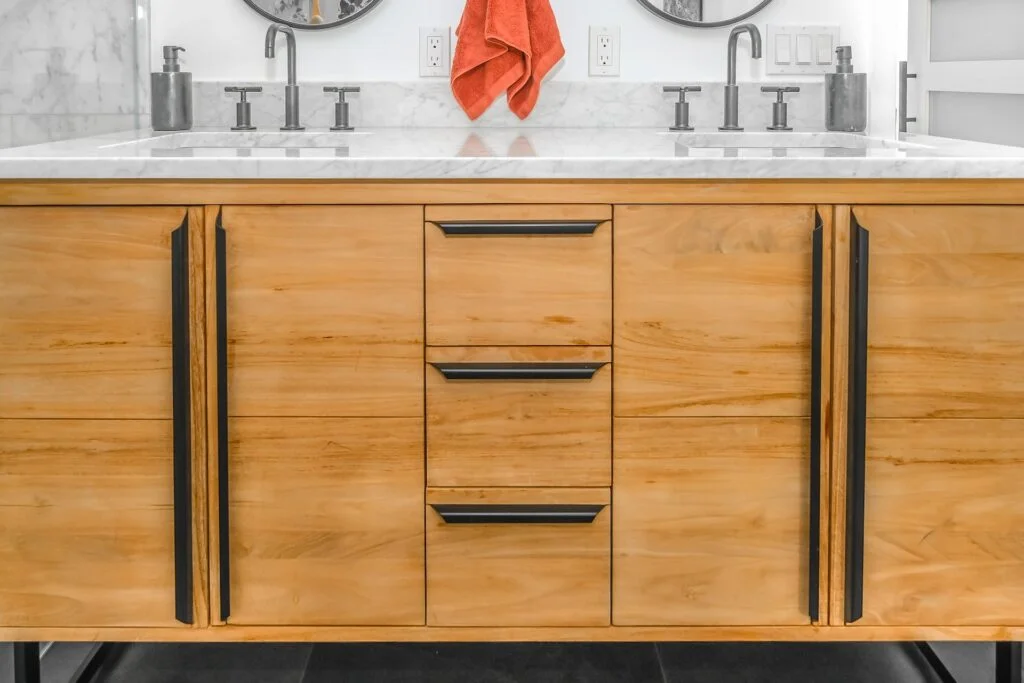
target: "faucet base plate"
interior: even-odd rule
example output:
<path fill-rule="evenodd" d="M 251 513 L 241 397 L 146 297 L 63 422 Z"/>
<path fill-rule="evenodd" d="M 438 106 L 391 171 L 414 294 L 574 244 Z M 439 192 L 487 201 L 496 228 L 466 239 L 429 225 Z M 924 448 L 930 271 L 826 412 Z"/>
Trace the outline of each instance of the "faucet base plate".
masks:
<path fill-rule="evenodd" d="M 680 131 L 691 132 L 696 129 L 692 126 L 672 126 L 668 129 L 671 131 Z"/>
<path fill-rule="evenodd" d="M 230 128 L 233 131 L 240 132 L 249 131 L 253 131 L 257 130 L 257 126 L 234 126 Z"/>
<path fill-rule="evenodd" d="M 355 128 L 351 126 L 333 126 L 329 129 L 334 132 L 350 132 L 355 130 Z"/>
<path fill-rule="evenodd" d="M 306 127 L 302 126 L 285 126 L 280 128 L 281 131 L 291 132 L 304 131 Z"/>
<path fill-rule="evenodd" d="M 769 126 L 766 130 L 773 131 L 785 131 L 783 132 L 793 131 L 793 128 L 788 126 Z"/>
<path fill-rule="evenodd" d="M 727 132 L 740 132 L 744 131 L 744 128 L 739 126 L 720 126 L 718 131 Z"/>

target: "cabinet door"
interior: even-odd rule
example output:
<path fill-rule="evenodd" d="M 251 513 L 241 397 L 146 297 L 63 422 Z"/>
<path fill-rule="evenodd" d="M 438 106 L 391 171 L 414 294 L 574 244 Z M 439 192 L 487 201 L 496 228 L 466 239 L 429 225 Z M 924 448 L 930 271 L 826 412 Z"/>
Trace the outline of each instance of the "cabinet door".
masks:
<path fill-rule="evenodd" d="M 847 497 L 853 507 L 848 531 L 847 620 L 860 625 L 1024 625 L 1024 503 L 1019 482 L 1024 481 L 1024 244 L 1024 207 L 855 207 L 854 243 L 867 258 L 859 297 L 856 260 L 851 311 L 857 328 L 859 302 L 867 308 L 867 324 L 860 364 L 857 358 L 857 334 L 852 341 L 855 368 L 850 383 L 862 387 L 861 411 L 852 393 L 851 446 Z"/>
<path fill-rule="evenodd" d="M 616 206 L 615 301 L 615 415 L 624 417 L 771 416 L 807 416 L 810 409 L 812 234 L 815 225 L 814 208 L 804 206 Z"/>
<path fill-rule="evenodd" d="M 423 413 L 423 244 L 421 207 L 322 207 L 224 207 L 221 221 L 226 237 L 226 284 L 231 415 L 242 416 L 284 416 L 421 417 Z"/>
<path fill-rule="evenodd" d="M 820 469 L 821 400 L 813 400 L 822 384 L 820 365 L 821 302 L 824 230 L 816 230 L 815 207 L 804 206 L 616 206 L 614 428 L 613 623 L 623 625 L 796 625 L 817 619 L 821 550 Z"/>
<path fill-rule="evenodd" d="M 184 208 L 0 208 L 0 322 L 0 415 L 9 418 L 71 418 L 170 419 L 172 398 L 171 351 L 171 232 L 183 224 Z"/>
<path fill-rule="evenodd" d="M 190 463 L 188 436 L 188 392 L 176 396 L 175 378 L 188 380 L 188 299 L 179 297 L 188 281 L 186 209 L 180 208 L 0 208 L 0 521 L 0 627 L 168 627 L 195 620 L 191 564 L 191 503 L 187 486 Z"/>
<path fill-rule="evenodd" d="M 807 419 L 694 418 L 690 419 L 616 419 L 615 424 L 615 504 L 613 508 L 613 622 L 617 625 L 792 625 L 808 623 L 808 466 Z"/>
<path fill-rule="evenodd" d="M 229 623 L 257 625 L 415 625 L 424 623 L 424 480 L 422 419 L 236 418 L 231 420 L 230 490 L 232 591 Z"/>
<path fill-rule="evenodd" d="M 422 207 L 323 207 L 225 207 L 214 233 L 218 307 L 212 313 L 218 340 L 217 454 L 218 545 L 219 617 L 232 625 L 411 625 L 424 623 L 424 360 Z"/>

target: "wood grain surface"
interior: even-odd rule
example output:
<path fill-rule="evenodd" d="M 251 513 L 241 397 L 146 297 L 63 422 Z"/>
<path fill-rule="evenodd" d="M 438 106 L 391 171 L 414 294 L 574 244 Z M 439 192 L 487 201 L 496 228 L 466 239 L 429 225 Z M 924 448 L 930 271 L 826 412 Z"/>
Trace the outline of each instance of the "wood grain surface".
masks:
<path fill-rule="evenodd" d="M 113 208 L 0 208 L 0 358 L 0 418 L 68 418 L 169 419 L 171 415 L 171 233 L 184 222 L 184 208 Z"/>
<path fill-rule="evenodd" d="M 611 485 L 611 367 L 606 365 L 587 381 L 447 381 L 436 368 L 427 367 L 427 462 L 429 486 L 474 487 L 519 486 L 606 487 Z M 428 363 L 529 363 L 610 362 L 612 349 L 604 347 L 570 348 L 551 347 L 529 348 L 432 348 L 427 351 Z"/>
<path fill-rule="evenodd" d="M 1020 495 L 1024 467 L 1024 420 L 974 419 L 932 420 L 872 419 L 868 423 L 866 486 L 864 618 L 856 624 L 867 626 L 947 625 L 952 626 L 1024 626 L 1024 498 Z"/>
<path fill-rule="evenodd" d="M 445 524 L 435 510 L 427 508 L 427 623 L 431 626 L 539 626 L 609 626 L 610 550 L 611 511 L 606 507 L 591 524 Z M 427 503 L 482 504 L 610 504 L 609 489 L 429 489 Z"/>
<path fill-rule="evenodd" d="M 612 230 L 609 207 L 544 206 L 540 207 L 428 207 L 427 220 L 496 220 L 513 221 L 604 220 L 592 235 L 544 236 L 446 236 L 437 225 L 428 222 L 425 227 L 427 344 L 438 346 L 540 346 L 544 345 L 607 346 L 611 344 L 612 282 L 611 272 Z"/>
<path fill-rule="evenodd" d="M 172 424 L 170 420 L 0 420 L 0 595 L 0 627 L 185 627 L 175 620 L 172 452 Z"/>
<path fill-rule="evenodd" d="M 258 625 L 411 625 L 424 624 L 423 422 L 419 419 L 235 418 L 229 421 L 230 447 L 229 483 L 232 612 L 228 623 Z"/>
<path fill-rule="evenodd" d="M 809 416 L 813 206 L 616 206 L 616 240 L 615 273 L 615 415 L 620 416 Z"/>
<path fill-rule="evenodd" d="M 853 207 L 856 218 L 870 233 L 870 259 L 868 416 L 908 418 L 951 417 L 1024 418 L 1024 238 L 1024 207 Z"/>
<path fill-rule="evenodd" d="M 232 416 L 421 417 L 423 413 L 423 280 L 422 209 L 418 207 L 224 207 L 222 220 L 227 234 L 227 265 L 230 407 Z"/>
<path fill-rule="evenodd" d="M 715 626 L 807 624 L 808 558 L 809 421 L 804 419 L 731 418 L 725 419 L 676 418 L 672 419 L 615 419 L 613 621 L 616 626 L 698 625 Z"/>
<path fill-rule="evenodd" d="M 223 180 L 177 181 L 102 180 L 0 181 L 0 205 L 196 205 L 244 204 L 261 205 L 389 205 L 586 204 L 850 204 L 1019 205 L 1024 194 L 1023 179 L 841 179 L 772 179 L 562 180 L 540 179 L 511 181 L 473 180 L 435 181 L 387 180 L 383 181 Z"/>

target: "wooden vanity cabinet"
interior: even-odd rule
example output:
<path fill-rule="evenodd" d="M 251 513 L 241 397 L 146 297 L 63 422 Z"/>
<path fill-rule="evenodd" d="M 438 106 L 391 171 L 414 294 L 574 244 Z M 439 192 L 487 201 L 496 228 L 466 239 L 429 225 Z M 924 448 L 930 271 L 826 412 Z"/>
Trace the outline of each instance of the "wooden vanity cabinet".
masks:
<path fill-rule="evenodd" d="M 220 338 L 212 384 L 224 383 L 215 413 L 217 473 L 218 581 L 214 619 L 237 625 L 415 625 L 424 623 L 424 356 L 422 207 L 225 206 L 211 228 L 215 255 L 209 273 L 216 286 L 211 299 L 211 338 Z"/>
<path fill-rule="evenodd" d="M 201 348 L 189 331 L 189 247 L 201 242 L 201 226 L 186 208 L 0 208 L 0 541 L 0 627 L 179 627 L 205 620 L 205 592 L 200 581 L 203 538 L 192 534 L 192 491 L 190 416 L 190 378 L 189 349 Z"/>
<path fill-rule="evenodd" d="M 814 306 L 816 289 L 820 295 L 824 230 L 817 229 L 814 206 L 667 206 L 616 206 L 615 305 L 615 423 L 613 541 L 613 622 L 617 625 L 798 625 L 817 619 L 820 544 L 818 532 L 820 449 L 812 440 L 812 393 L 821 376 L 812 374 L 815 318 L 820 332 L 822 311 Z M 820 430 L 820 411 L 813 425 Z"/>
<path fill-rule="evenodd" d="M 853 318 L 851 386 L 863 390 L 859 408 L 854 392 L 849 427 L 854 436 L 848 454 L 847 504 L 854 513 L 848 524 L 845 609 L 839 620 L 859 626 L 969 626 L 1024 625 L 1024 428 L 1024 207 L 855 206 L 850 216 L 852 252 L 850 312 Z M 859 363 L 857 349 L 858 309 L 868 311 Z M 858 268 L 858 252 L 866 263 Z"/>
<path fill-rule="evenodd" d="M 809 181 L 174 183 L 0 183 L 0 640 L 301 641 L 1024 640 L 1024 291 L 1023 182 L 948 183 Z"/>

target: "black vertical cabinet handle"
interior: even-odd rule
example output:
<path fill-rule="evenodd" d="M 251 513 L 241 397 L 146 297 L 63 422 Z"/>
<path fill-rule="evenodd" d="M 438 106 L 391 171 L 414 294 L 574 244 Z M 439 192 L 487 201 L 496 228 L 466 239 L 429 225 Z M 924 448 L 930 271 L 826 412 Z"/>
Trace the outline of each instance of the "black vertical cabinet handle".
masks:
<path fill-rule="evenodd" d="M 189 223 L 187 213 L 182 225 L 171 233 L 172 344 L 173 487 L 174 551 L 175 581 L 175 602 L 176 620 L 186 624 L 193 624 L 192 587 L 192 520 L 191 425 L 189 282 Z"/>
<path fill-rule="evenodd" d="M 821 441 L 822 411 L 821 402 L 823 322 L 824 225 L 820 214 L 816 213 L 814 229 L 812 233 L 812 315 L 811 338 L 811 367 L 810 456 L 809 563 L 809 580 L 808 613 L 812 621 L 818 621 L 820 614 L 819 600 L 821 531 L 820 522 L 821 488 Z"/>
<path fill-rule="evenodd" d="M 226 234 L 219 213 L 215 228 L 215 265 L 217 322 L 216 327 L 217 353 L 217 409 L 218 431 L 217 442 L 218 482 L 219 574 L 221 619 L 226 621 L 230 615 L 230 579 L 229 454 L 228 411 L 227 285 Z"/>
<path fill-rule="evenodd" d="M 864 576 L 866 434 L 869 276 L 869 232 L 858 223 L 855 216 L 851 214 L 850 330 L 849 413 L 847 467 L 846 534 L 845 623 L 857 622 L 863 615 L 863 588 Z"/>
<path fill-rule="evenodd" d="M 13 683 L 39 683 L 41 679 L 40 644 L 36 642 L 14 642 L 13 647 L 14 667 L 14 678 Z"/>
<path fill-rule="evenodd" d="M 554 236 L 563 235 L 592 235 L 603 221 L 478 221 L 438 222 L 433 223 L 438 226 L 446 236 L 509 236 L 542 235 Z"/>

